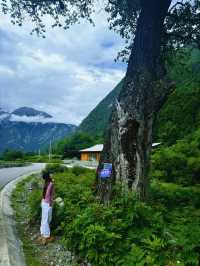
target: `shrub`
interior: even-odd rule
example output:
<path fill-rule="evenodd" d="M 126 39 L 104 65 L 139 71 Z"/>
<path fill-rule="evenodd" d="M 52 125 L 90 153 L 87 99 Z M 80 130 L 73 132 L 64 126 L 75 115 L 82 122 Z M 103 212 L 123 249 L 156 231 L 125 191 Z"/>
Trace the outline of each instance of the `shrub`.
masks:
<path fill-rule="evenodd" d="M 41 189 L 36 189 L 32 191 L 29 196 L 28 199 L 29 210 L 28 210 L 30 222 L 33 223 L 31 222 L 39 221 L 40 216 L 41 212 L 41 204 L 42 194 Z"/>
<path fill-rule="evenodd" d="M 30 164 L 23 161 L 0 161 L 0 168 L 4 168 L 17 167 L 27 166 Z"/>
<path fill-rule="evenodd" d="M 3 154 L 2 158 L 7 161 L 10 161 L 21 160 L 25 158 L 25 154 L 21 151 L 15 150 L 6 150 Z"/>
<path fill-rule="evenodd" d="M 62 173 L 66 171 L 67 171 L 67 167 L 64 166 L 60 164 L 54 163 L 55 164 L 51 163 L 53 164 L 47 164 L 44 171 L 46 171 L 50 173 L 60 173 L 58 172 Z"/>
<path fill-rule="evenodd" d="M 164 147 L 159 150 L 154 152 L 152 156 L 152 169 L 151 176 L 157 179 L 161 180 L 165 182 L 174 182 L 180 184 L 186 185 L 190 185 L 199 184 L 200 182 L 200 130 L 198 130 L 195 132 L 186 139 L 182 141 L 179 141 L 174 145 L 170 147 Z"/>
<path fill-rule="evenodd" d="M 189 178 L 190 176 L 190 180 L 189 180 L 191 184 L 200 184 L 200 158 L 198 157 L 189 157 L 187 161 L 187 166 L 190 173 Z"/>
<path fill-rule="evenodd" d="M 60 226 L 62 222 L 65 218 L 64 208 L 59 206 L 58 204 L 54 202 L 53 207 L 53 212 L 51 224 L 51 228 L 56 234 L 60 234 L 62 231 L 61 232 L 61 228 Z"/>
<path fill-rule="evenodd" d="M 191 205 L 195 205 L 193 206 L 199 207 L 200 205 L 199 201 L 200 193 L 199 187 L 185 187 L 171 183 L 170 183 L 153 182 L 151 186 L 151 194 L 154 200 L 155 201 L 163 203 L 166 206 L 172 208 L 170 207 L 174 207 L 178 206 L 181 207 Z"/>
<path fill-rule="evenodd" d="M 72 173 L 77 176 L 82 175 L 80 174 L 85 174 L 87 171 L 87 169 L 79 166 L 74 166 L 72 169 Z"/>

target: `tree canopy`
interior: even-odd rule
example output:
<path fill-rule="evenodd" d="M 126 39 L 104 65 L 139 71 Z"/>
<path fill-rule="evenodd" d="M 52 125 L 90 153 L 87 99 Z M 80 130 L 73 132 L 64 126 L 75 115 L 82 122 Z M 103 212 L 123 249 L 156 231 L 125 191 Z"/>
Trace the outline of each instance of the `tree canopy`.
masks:
<path fill-rule="evenodd" d="M 165 21 L 164 26 L 164 30 L 162 38 L 162 45 L 163 55 L 167 52 L 184 46 L 193 44 L 199 48 L 200 46 L 200 1 L 198 0 L 193 1 L 189 0 L 183 0 L 179 1 L 174 1 L 168 11 Z M 118 57 L 122 57 L 126 61 L 129 57 L 133 42 L 134 37 L 136 32 L 137 22 L 141 9 L 142 3 L 146 1 L 138 0 L 133 1 L 127 0 L 122 1 L 120 0 L 113 0 L 108 3 L 106 10 L 110 15 L 109 20 L 110 24 L 110 28 L 114 30 L 119 33 L 122 37 L 126 39 L 127 46 L 119 53 Z"/>
<path fill-rule="evenodd" d="M 1 0 L 1 9 L 4 14 L 9 14 L 11 18 L 12 23 L 22 26 L 28 15 L 33 23 L 33 28 L 32 33 L 35 32 L 40 36 L 45 37 L 45 16 L 50 16 L 52 19 L 52 27 L 62 27 L 67 30 L 72 24 L 79 23 L 83 18 L 94 24 L 92 17 L 92 15 L 100 4 L 108 14 L 108 24 L 109 28 L 115 31 L 125 38 L 127 44 L 125 48 L 119 53 L 118 57 L 122 57 L 125 61 L 128 58 L 133 42 L 137 25 L 137 22 L 143 3 L 148 0 L 111 0 L 103 1 L 98 3 L 93 0 L 8 0 Z M 200 47 L 200 0 L 181 0 L 179 1 L 173 1 L 165 20 L 165 25 L 162 40 L 162 47 L 165 52 L 171 50 L 171 48 L 175 49 L 192 43 L 199 47 Z"/>
<path fill-rule="evenodd" d="M 87 19 L 90 23 L 94 23 L 91 18 L 91 15 L 94 11 L 93 6 L 94 8 L 94 0 L 16 0 L 2 0 L 1 7 L 2 5 L 2 12 L 5 14 L 9 14 L 11 18 L 11 23 L 19 25 L 17 26 L 22 26 L 25 21 L 28 15 L 33 23 L 33 27 L 32 34 L 34 32 L 43 37 L 45 37 L 45 16 L 49 15 L 52 19 L 52 27 L 62 27 L 67 30 L 72 24 L 79 22 L 82 18 Z"/>

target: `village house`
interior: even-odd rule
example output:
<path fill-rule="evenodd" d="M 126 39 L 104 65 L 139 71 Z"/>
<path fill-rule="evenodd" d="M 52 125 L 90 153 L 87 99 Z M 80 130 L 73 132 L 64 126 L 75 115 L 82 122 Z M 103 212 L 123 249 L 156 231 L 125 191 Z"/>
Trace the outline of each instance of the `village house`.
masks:
<path fill-rule="evenodd" d="M 98 161 L 100 160 L 100 156 L 103 149 L 103 144 L 97 144 L 97 145 L 90 147 L 89 148 L 80 150 L 81 156 L 81 160 L 85 161 L 89 161 L 94 160 Z"/>
<path fill-rule="evenodd" d="M 84 161 L 92 161 L 94 160 L 99 161 L 100 159 L 101 152 L 103 151 L 103 144 L 97 144 L 97 145 L 84 149 L 80 150 L 81 156 L 81 160 Z M 152 146 L 154 148 L 160 145 L 162 143 L 153 143 Z"/>

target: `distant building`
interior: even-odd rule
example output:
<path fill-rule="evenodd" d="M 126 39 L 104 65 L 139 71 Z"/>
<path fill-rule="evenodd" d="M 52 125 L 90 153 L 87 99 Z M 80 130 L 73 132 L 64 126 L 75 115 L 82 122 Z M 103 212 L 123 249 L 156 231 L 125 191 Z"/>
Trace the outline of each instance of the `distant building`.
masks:
<path fill-rule="evenodd" d="M 152 148 L 157 147 L 157 146 L 161 145 L 160 141 L 159 143 L 152 143 Z"/>
<path fill-rule="evenodd" d="M 81 160 L 86 161 L 94 160 L 99 161 L 100 159 L 100 155 L 103 149 L 103 144 L 98 144 L 89 148 L 80 150 L 81 156 Z"/>
<path fill-rule="evenodd" d="M 101 152 L 103 151 L 103 144 L 97 144 L 97 145 L 90 147 L 89 148 L 80 150 L 81 156 L 81 160 L 85 161 L 89 161 L 94 160 L 99 161 L 100 159 Z M 152 146 L 154 148 L 160 145 L 162 143 L 153 143 Z"/>

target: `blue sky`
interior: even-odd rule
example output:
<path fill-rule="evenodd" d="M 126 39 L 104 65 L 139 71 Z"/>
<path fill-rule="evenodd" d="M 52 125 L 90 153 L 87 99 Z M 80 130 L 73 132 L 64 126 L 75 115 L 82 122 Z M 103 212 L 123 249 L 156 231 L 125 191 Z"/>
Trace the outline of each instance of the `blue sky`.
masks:
<path fill-rule="evenodd" d="M 49 113 L 54 117 L 55 121 L 78 124 L 113 88 L 121 79 L 125 73 L 126 65 L 119 62 L 115 63 L 114 59 L 124 44 L 123 40 L 116 34 L 108 30 L 105 13 L 102 11 L 95 16 L 95 27 L 86 22 L 73 26 L 67 31 L 56 28 L 51 30 L 49 19 L 46 20 L 47 28 L 47 33 L 45 39 L 30 35 L 31 27 L 28 23 L 23 27 L 20 28 L 11 24 L 8 17 L 4 16 L 0 17 L 0 106 L 1 107 L 10 111 L 16 108 L 24 106 L 29 106 Z"/>

